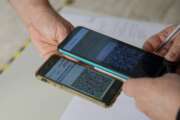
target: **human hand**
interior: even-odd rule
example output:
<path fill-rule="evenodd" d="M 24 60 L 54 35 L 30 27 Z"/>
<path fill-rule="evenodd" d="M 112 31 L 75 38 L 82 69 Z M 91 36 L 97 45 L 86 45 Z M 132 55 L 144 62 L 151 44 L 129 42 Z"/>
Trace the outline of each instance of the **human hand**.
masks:
<path fill-rule="evenodd" d="M 73 26 L 66 20 L 55 12 L 55 11 L 51 6 L 48 0 L 9 0 L 11 4 L 16 10 L 18 14 L 19 14 L 26 26 L 29 32 L 33 42 L 38 49 L 41 55 L 46 59 L 51 55 L 57 53 L 57 48 L 58 44 L 60 44 L 69 33 L 73 30 Z"/>
<path fill-rule="evenodd" d="M 129 96 L 133 97 L 135 100 L 137 106 L 140 110 L 140 111 L 144 112 L 147 116 L 153 120 L 175 120 L 177 115 L 178 109 L 180 109 L 180 76 L 177 74 L 167 74 L 163 76 L 158 78 L 148 78 L 132 79 L 125 82 L 123 86 L 123 91 Z"/>
<path fill-rule="evenodd" d="M 145 42 L 144 47 L 144 48 L 146 51 L 154 53 L 166 58 L 168 60 L 173 62 L 178 61 L 180 60 L 180 34 L 179 34 L 174 38 L 173 42 L 172 42 L 166 46 L 158 53 L 155 52 L 155 51 L 159 46 L 165 39 L 175 28 L 175 26 L 172 26 L 168 27 L 159 33 L 158 33 L 151 37 Z"/>
<path fill-rule="evenodd" d="M 33 17 L 33 18 L 27 26 L 28 29 L 33 42 L 39 51 L 42 56 L 46 59 L 53 54 L 57 54 L 57 48 L 58 44 L 60 44 L 69 33 L 73 30 L 73 26 L 67 21 L 62 17 L 55 12 L 54 11 L 52 8 L 45 7 L 40 9 L 38 13 L 38 14 Z"/>

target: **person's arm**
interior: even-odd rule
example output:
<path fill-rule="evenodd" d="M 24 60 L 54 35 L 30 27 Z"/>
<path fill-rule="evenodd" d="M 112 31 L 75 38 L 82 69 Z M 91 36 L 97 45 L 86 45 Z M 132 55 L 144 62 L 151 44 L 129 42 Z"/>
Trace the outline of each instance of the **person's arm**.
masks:
<path fill-rule="evenodd" d="M 49 0 L 9 0 L 11 4 L 15 9 L 20 17 L 21 17 L 27 28 L 29 32 L 33 42 L 40 52 L 40 53 L 43 57 L 47 59 L 50 55 L 58 53 L 57 52 L 57 45 L 62 42 L 67 35 L 72 31 L 73 27 L 69 22 L 55 12 L 55 11 L 51 6 L 48 1 Z"/>
<path fill-rule="evenodd" d="M 51 7 L 48 1 L 49 0 L 9 0 L 9 1 L 11 4 L 16 10 L 19 16 L 23 19 L 24 23 L 29 24 L 34 21 L 34 17 L 39 14 L 42 14 L 43 10 L 45 12 L 52 12 L 53 9 Z"/>
<path fill-rule="evenodd" d="M 167 74 L 163 76 L 158 78 L 146 78 L 132 79 L 125 82 L 123 86 L 123 90 L 125 93 L 126 94 L 134 98 L 136 102 L 135 102 L 138 108 L 143 112 L 152 120 L 179 120 L 178 111 L 180 108 L 180 76 L 176 74 Z"/>
<path fill-rule="evenodd" d="M 177 68 L 176 74 L 167 74 L 161 77 L 155 78 L 144 78 L 132 79 L 125 82 L 123 86 L 123 90 L 127 95 L 131 96 L 135 99 L 137 107 L 148 116 L 153 120 L 180 120 L 180 113 L 177 113 L 180 108 L 180 68 Z M 145 50 L 161 56 L 170 61 L 179 62 L 180 62 L 180 34 L 176 36 L 171 44 L 169 44 L 163 48 L 160 52 L 161 53 L 156 53 L 155 51 L 167 36 L 172 32 L 175 27 L 171 26 L 153 36 L 145 42 L 144 47 Z"/>

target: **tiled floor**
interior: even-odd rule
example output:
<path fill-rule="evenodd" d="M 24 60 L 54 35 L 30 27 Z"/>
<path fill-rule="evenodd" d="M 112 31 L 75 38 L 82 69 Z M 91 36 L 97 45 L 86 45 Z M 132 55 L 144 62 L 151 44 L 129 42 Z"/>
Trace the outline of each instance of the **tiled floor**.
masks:
<path fill-rule="evenodd" d="M 78 8 L 84 9 L 92 11 L 120 17 L 126 17 L 132 19 L 144 20 L 157 22 L 164 23 L 180 23 L 180 18 L 179 14 L 180 8 L 180 0 L 50 0 L 53 5 L 57 9 L 58 9 L 63 6 L 65 1 L 74 1 L 73 7 Z M 0 70 L 1 68 L 3 63 L 7 63 L 6 62 L 15 52 L 19 47 L 23 45 L 28 36 L 25 29 L 20 20 L 16 15 L 14 11 L 10 6 L 7 1 L 8 0 L 0 0 L 0 9 L 1 7 L 0 16 L 0 44 Z"/>

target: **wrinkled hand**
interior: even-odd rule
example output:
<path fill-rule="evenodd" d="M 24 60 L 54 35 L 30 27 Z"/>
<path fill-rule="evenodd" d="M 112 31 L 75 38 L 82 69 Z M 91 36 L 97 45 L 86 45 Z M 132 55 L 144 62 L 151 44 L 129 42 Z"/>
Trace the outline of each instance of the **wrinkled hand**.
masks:
<path fill-rule="evenodd" d="M 148 116 L 153 120 L 175 120 L 178 109 L 180 109 L 180 73 L 180 69 L 178 69 L 176 74 L 167 74 L 161 77 L 157 78 L 149 78 L 131 79 L 124 83 L 123 87 L 123 91 L 128 95 L 133 97 L 135 99 L 137 107 Z M 175 62 L 176 61 L 180 61 L 180 34 L 174 38 L 173 42 L 169 44 L 158 53 L 155 52 L 155 51 L 167 36 L 172 32 L 175 27 L 171 26 L 157 34 L 153 36 L 145 42 L 144 47 L 145 50 L 152 53 L 159 55 L 166 58 L 167 60 Z"/>
<path fill-rule="evenodd" d="M 148 78 L 132 79 L 127 81 L 123 86 L 123 90 L 127 95 L 132 97 L 135 99 L 137 107 L 148 116 L 153 120 L 175 120 L 176 118 L 177 112 L 180 107 L 180 76 L 176 74 L 167 74 L 163 76 L 158 78 L 152 79 L 153 78 Z"/>
<path fill-rule="evenodd" d="M 27 25 L 27 27 L 28 29 L 33 42 L 39 51 L 42 56 L 46 59 L 51 55 L 57 53 L 57 48 L 58 44 L 62 42 L 67 35 L 73 30 L 73 26 L 67 21 L 62 17 L 60 16 L 51 9 L 49 8 L 45 8 L 40 10 L 42 11 L 38 13 L 41 13 L 35 16 L 34 17 L 32 21 L 31 19 L 31 23 Z"/>
<path fill-rule="evenodd" d="M 160 52 L 161 53 L 156 53 L 155 51 L 165 39 L 175 28 L 175 26 L 171 26 L 169 27 L 168 27 L 162 31 L 156 34 L 150 38 L 145 42 L 144 47 L 145 50 L 150 52 L 154 52 L 154 53 L 166 58 L 168 60 L 173 62 L 176 61 L 180 60 L 180 34 L 179 34 L 174 38 L 173 42 L 172 42 L 163 48 Z"/>

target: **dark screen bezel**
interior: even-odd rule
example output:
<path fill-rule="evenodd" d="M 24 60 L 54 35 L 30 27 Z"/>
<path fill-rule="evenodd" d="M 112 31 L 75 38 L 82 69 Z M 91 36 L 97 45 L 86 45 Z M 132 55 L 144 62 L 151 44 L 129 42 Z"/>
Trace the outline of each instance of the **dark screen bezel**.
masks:
<path fill-rule="evenodd" d="M 110 106 L 112 102 L 114 98 L 115 99 L 116 96 L 119 95 L 121 88 L 123 83 L 120 81 L 114 78 L 112 79 L 115 80 L 115 81 L 109 89 L 105 96 L 104 96 L 102 100 L 92 96 L 84 93 L 78 90 L 72 88 L 64 84 L 62 84 L 51 79 L 47 77 L 46 78 L 46 74 L 59 60 L 59 59 L 63 58 L 72 62 L 76 64 L 78 64 L 82 66 L 81 64 L 77 63 L 66 58 L 61 56 L 55 55 L 54 55 L 50 57 L 40 68 L 36 73 L 36 76 L 41 75 L 39 76 L 44 76 L 42 77 L 53 82 L 62 86 L 64 86 L 75 91 L 80 93 L 84 95 L 97 100 L 98 101 L 105 103 L 105 105 Z M 91 70 L 97 72 L 99 71 L 92 70 L 94 69 L 86 68 Z M 109 76 L 107 75 L 99 72 L 99 74 L 104 74 L 102 75 Z M 111 91 L 115 91 L 113 93 L 115 94 L 111 94 Z M 83 66 L 83 67 L 87 68 L 84 66 Z M 46 80 L 45 81 L 46 83 Z"/>
<path fill-rule="evenodd" d="M 109 90 L 104 97 L 103 100 L 106 104 L 107 106 L 111 105 L 113 101 L 112 98 L 114 98 L 114 96 L 118 96 L 120 94 L 123 83 L 124 82 L 119 81 L 121 80 L 116 80 Z"/>
<path fill-rule="evenodd" d="M 154 54 L 147 51 L 145 51 L 137 47 L 131 45 L 127 43 L 117 40 L 116 39 L 103 34 L 95 31 L 93 30 L 91 30 L 87 28 L 80 26 L 79 26 L 75 28 L 74 31 L 69 34 L 61 44 L 60 43 L 58 47 L 59 51 L 61 49 L 69 53 L 71 53 L 76 55 L 78 54 L 73 53 L 72 51 L 68 51 L 65 49 L 64 48 L 65 45 L 70 41 L 72 37 L 82 29 L 86 29 L 90 31 L 95 32 L 99 34 L 109 38 L 112 39 L 112 40 L 117 42 L 117 41 L 129 47 L 137 50 L 145 54 L 153 57 L 159 59 L 159 61 L 167 61 L 167 60 L 160 56 Z M 114 71 L 119 72 L 116 70 L 111 68 L 107 65 L 100 63 L 96 62 L 98 61 L 90 60 L 89 58 L 81 56 L 82 55 L 77 55 L 82 58 L 88 59 L 86 60 L 91 61 L 95 63 L 105 67 Z M 124 73 L 123 73 L 123 74 L 127 75 Z M 95 67 L 94 65 L 93 67 Z"/>
<path fill-rule="evenodd" d="M 50 57 L 40 68 L 36 73 L 36 76 L 40 75 L 44 75 L 43 76 L 56 64 L 60 58 L 59 56 L 55 55 L 54 55 Z"/>

